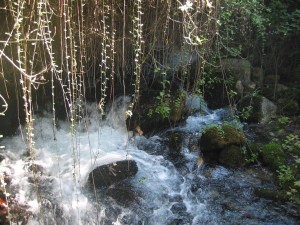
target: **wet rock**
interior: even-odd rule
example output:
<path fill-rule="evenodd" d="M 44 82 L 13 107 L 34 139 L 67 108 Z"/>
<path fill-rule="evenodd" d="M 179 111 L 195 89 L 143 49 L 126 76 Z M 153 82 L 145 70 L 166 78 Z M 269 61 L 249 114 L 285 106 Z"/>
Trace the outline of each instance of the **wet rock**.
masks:
<path fill-rule="evenodd" d="M 172 132 L 168 134 L 168 146 L 170 149 L 170 154 L 173 155 L 180 155 L 181 153 L 183 142 L 184 140 L 183 133 L 177 132 Z"/>
<path fill-rule="evenodd" d="M 0 155 L 0 161 L 1 163 L 4 159 L 5 161 L 5 157 L 2 155 Z"/>
<path fill-rule="evenodd" d="M 177 202 L 182 201 L 182 196 L 179 194 L 175 194 L 171 195 L 168 195 L 169 201 L 172 202 Z"/>
<path fill-rule="evenodd" d="M 136 196 L 135 192 L 133 192 L 130 188 L 122 187 L 119 187 L 115 188 L 110 188 L 106 191 L 106 195 L 110 196 L 111 197 L 118 203 L 121 205 L 126 206 L 124 207 L 129 207 L 132 203 L 136 202 Z"/>
<path fill-rule="evenodd" d="M 181 203 L 176 203 L 172 205 L 171 210 L 174 214 L 183 215 L 187 214 L 186 213 L 187 208 L 186 207 L 184 203 L 183 202 Z"/>
<path fill-rule="evenodd" d="M 194 135 L 190 137 L 188 145 L 189 150 L 193 152 L 200 152 L 199 143 L 199 137 L 198 135 Z"/>
<path fill-rule="evenodd" d="M 240 146 L 232 145 L 223 149 L 219 155 L 218 160 L 218 162 L 222 163 L 225 166 L 236 168 L 245 166 L 246 164 L 245 155 L 242 150 Z"/>
<path fill-rule="evenodd" d="M 254 190 L 254 194 L 259 197 L 260 197 L 272 200 L 287 201 L 289 200 L 289 196 L 286 193 L 286 191 L 273 190 L 261 188 L 258 188 Z"/>
<path fill-rule="evenodd" d="M 205 131 L 205 132 L 202 136 L 199 143 L 201 152 L 203 153 L 204 158 L 210 161 L 218 161 L 220 152 L 228 147 L 233 145 L 237 146 L 242 147 L 245 143 L 246 142 L 244 134 L 236 129 L 236 128 L 229 126 L 217 126 L 210 128 Z"/>
<path fill-rule="evenodd" d="M 245 138 L 244 134 L 232 126 L 225 125 L 223 126 L 216 126 L 212 127 L 205 131 L 200 140 L 200 147 L 202 152 L 214 151 L 218 151 L 217 152 L 221 150 L 225 147 L 231 145 L 240 145 L 245 144 Z"/>
<path fill-rule="evenodd" d="M 109 164 L 100 166 L 93 170 L 89 175 L 88 179 L 88 183 L 93 186 L 94 184 L 96 188 L 104 187 L 107 187 L 121 182 L 126 179 L 133 176 L 137 173 L 138 169 L 136 162 L 132 160 L 125 160 Z"/>
<path fill-rule="evenodd" d="M 275 182 L 275 178 L 274 173 L 270 173 L 272 172 L 266 168 L 260 166 L 256 166 L 254 167 L 248 168 L 245 172 L 255 178 L 259 181 L 260 181 L 260 184 L 264 184 L 262 183 L 269 184 L 273 184 Z"/>
<path fill-rule="evenodd" d="M 29 166 L 28 169 L 30 171 L 34 173 L 35 174 L 43 175 L 45 172 L 45 171 L 42 165 L 37 164 L 33 164 Z"/>

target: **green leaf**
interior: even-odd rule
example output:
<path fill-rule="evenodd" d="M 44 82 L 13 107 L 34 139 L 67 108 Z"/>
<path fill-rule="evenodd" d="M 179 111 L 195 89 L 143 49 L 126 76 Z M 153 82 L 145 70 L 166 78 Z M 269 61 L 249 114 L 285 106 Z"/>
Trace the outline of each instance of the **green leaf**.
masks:
<path fill-rule="evenodd" d="M 300 180 L 299 180 L 295 182 L 294 181 L 294 185 L 300 187 Z"/>

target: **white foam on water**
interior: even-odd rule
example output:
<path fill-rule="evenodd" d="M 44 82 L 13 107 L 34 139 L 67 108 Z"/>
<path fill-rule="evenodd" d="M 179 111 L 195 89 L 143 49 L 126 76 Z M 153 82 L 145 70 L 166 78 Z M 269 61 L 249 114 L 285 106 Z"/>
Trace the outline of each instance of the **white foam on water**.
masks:
<path fill-rule="evenodd" d="M 89 117 L 84 120 L 85 124 L 77 129 L 76 133 L 72 134 L 68 123 L 60 121 L 54 137 L 51 114 L 35 118 L 34 141 L 35 160 L 30 162 L 26 156 L 28 150 L 21 136 L 16 136 L 3 140 L 3 144 L 12 155 L 8 161 L 8 169 L 12 175 L 11 185 L 16 189 L 16 199 L 19 204 L 26 205 L 33 215 L 28 223 L 35 224 L 97 224 L 101 218 L 106 218 L 105 206 L 95 210 L 95 203 L 84 194 L 85 187 L 89 173 L 98 166 L 126 159 L 135 159 L 139 168 L 132 185 L 135 189 L 140 191 L 142 197 L 141 201 L 143 205 L 148 205 L 144 216 L 148 218 L 150 224 L 160 223 L 153 216 L 164 218 L 159 221 L 163 224 L 168 217 L 165 213 L 172 215 L 169 209 L 171 205 L 166 196 L 180 193 L 181 177 L 172 163 L 166 160 L 163 156 L 151 155 L 138 149 L 130 139 L 132 134 L 126 131 L 125 122 L 125 113 L 126 107 L 119 107 L 119 112 L 108 113 L 106 121 L 100 122 L 96 110 L 88 112 Z M 37 165 L 38 185 L 42 199 L 40 203 L 35 190 L 34 176 L 30 168 L 31 164 Z M 55 217 L 57 213 L 53 207 L 58 209 L 63 219 L 57 220 L 50 218 L 43 219 L 39 217 Z M 44 212 L 40 205 L 46 203 L 52 205 L 51 210 Z M 122 224 L 118 218 L 114 224 Z M 96 109 L 88 105 L 87 110 Z"/>

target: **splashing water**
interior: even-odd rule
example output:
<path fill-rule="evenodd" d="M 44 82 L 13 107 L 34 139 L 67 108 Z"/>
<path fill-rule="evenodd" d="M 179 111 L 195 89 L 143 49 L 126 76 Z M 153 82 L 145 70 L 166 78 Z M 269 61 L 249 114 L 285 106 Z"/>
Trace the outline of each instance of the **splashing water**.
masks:
<path fill-rule="evenodd" d="M 152 225 L 177 224 L 229 224 L 233 221 L 238 221 L 231 224 L 243 224 L 242 219 L 248 224 L 258 220 L 263 224 L 273 224 L 271 219 L 254 215 L 253 221 L 244 217 L 242 212 L 237 213 L 223 208 L 223 202 L 228 203 L 228 198 L 233 198 L 229 190 L 236 188 L 236 193 L 240 194 L 241 200 L 231 207 L 245 207 L 253 198 L 249 191 L 252 185 L 240 178 L 238 182 L 234 178 L 244 176 L 238 171 L 234 171 L 220 166 L 207 168 L 206 172 L 210 176 L 205 176 L 202 171 L 194 168 L 199 153 L 190 151 L 187 145 L 183 146 L 183 166 L 177 167 L 165 154 L 169 149 L 163 144 L 164 136 L 155 136 L 147 138 L 141 136 L 132 139 L 132 133 L 126 131 L 125 122 L 126 117 L 125 113 L 128 100 L 125 99 L 125 104 L 117 100 L 112 111 L 107 115 L 106 120 L 100 123 L 98 117 L 95 106 L 86 106 L 89 115 L 78 129 L 75 135 L 71 133 L 68 124 L 64 122 L 60 122 L 54 139 L 52 127 L 52 120 L 46 116 L 35 119 L 36 161 L 30 162 L 26 156 L 27 151 L 21 137 L 17 136 L 3 140 L 5 147 L 6 165 L 0 168 L 12 177 L 10 191 L 14 193 L 15 200 L 21 205 L 25 205 L 30 215 L 27 224 L 85 224 L 148 224 Z M 136 161 L 138 166 L 138 172 L 134 177 L 130 178 L 125 186 L 114 189 L 99 190 L 95 192 L 86 187 L 88 173 L 98 166 L 125 159 L 132 159 Z M 175 129 L 186 134 L 194 134 L 210 123 L 220 123 L 225 110 L 217 110 L 212 112 L 205 110 L 206 114 L 190 116 L 185 126 Z M 280 224 L 296 224 L 294 220 L 282 216 Z M 31 169 L 33 163 L 37 166 L 38 180 L 34 179 Z M 254 208 L 266 208 L 265 201 L 256 202 Z"/>

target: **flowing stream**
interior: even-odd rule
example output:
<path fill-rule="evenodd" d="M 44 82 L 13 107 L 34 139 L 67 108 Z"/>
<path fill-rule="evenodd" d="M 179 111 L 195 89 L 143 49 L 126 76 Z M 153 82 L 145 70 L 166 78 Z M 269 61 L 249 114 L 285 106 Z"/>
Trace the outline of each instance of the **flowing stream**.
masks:
<path fill-rule="evenodd" d="M 38 171 L 38 183 L 34 178 L 31 170 L 32 166 L 26 155 L 27 151 L 21 135 L 4 139 L 2 143 L 6 148 L 0 152 L 6 157 L 0 169 L 11 177 L 9 191 L 19 206 L 23 206 L 28 219 L 23 223 L 32 224 L 55 224 L 59 225 L 68 224 L 72 225 L 83 224 L 148 224 L 152 225 L 185 224 L 299 224 L 293 213 L 293 209 L 287 204 L 280 205 L 268 200 L 256 198 L 253 194 L 253 188 L 258 187 L 273 187 L 272 183 L 268 181 L 268 173 L 258 166 L 243 171 L 205 164 L 198 168 L 197 161 L 199 154 L 199 150 L 193 148 L 191 143 L 201 137 L 201 130 L 206 126 L 213 123 L 220 123 L 229 115 L 225 109 L 211 111 L 207 109 L 199 110 L 187 119 L 186 124 L 166 131 L 158 135 L 147 138 L 143 136 L 132 137 L 132 133 L 126 131 L 125 122 L 125 106 L 119 107 L 108 114 L 106 121 L 99 122 L 94 106 L 88 106 L 89 116 L 77 130 L 76 134 L 71 134 L 68 124 L 62 121 L 58 123 L 58 128 L 53 133 L 51 116 L 45 115 L 35 119 L 35 145 L 36 157 L 35 164 Z M 125 159 L 132 159 L 136 161 L 138 166 L 138 173 L 119 187 L 108 190 L 101 190 L 95 191 L 85 188 L 89 172 L 97 166 Z M 166 144 L 168 133 L 179 132 L 184 138 L 181 154 L 174 157 Z M 262 171 L 264 175 L 259 176 Z"/>

